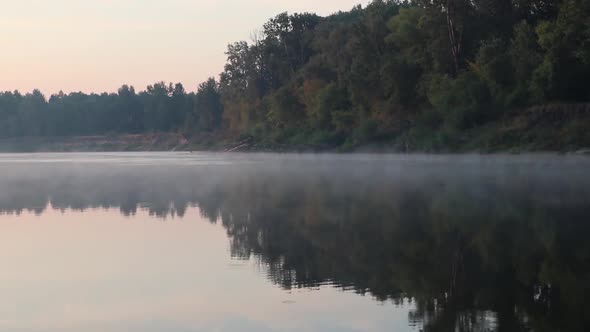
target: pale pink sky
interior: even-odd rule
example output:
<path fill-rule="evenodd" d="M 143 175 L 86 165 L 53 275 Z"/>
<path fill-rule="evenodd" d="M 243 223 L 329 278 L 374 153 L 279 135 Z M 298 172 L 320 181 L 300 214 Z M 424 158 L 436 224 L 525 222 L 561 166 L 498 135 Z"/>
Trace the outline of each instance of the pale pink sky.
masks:
<path fill-rule="evenodd" d="M 296 12 L 307 11 L 325 15 L 341 10 L 348 10 L 357 4 L 366 4 L 366 0 L 125 0 L 20 0 L 4 2 L 0 14 L 0 91 L 19 89 L 22 93 L 38 88 L 47 95 L 63 90 L 64 92 L 79 91 L 90 92 L 115 91 L 123 84 L 131 84 L 141 91 L 149 84 L 162 80 L 183 83 L 188 91 L 194 90 L 198 83 L 221 72 L 225 61 L 224 52 L 228 43 L 240 40 L 248 40 L 252 32 L 260 28 L 267 19 L 283 11 Z"/>

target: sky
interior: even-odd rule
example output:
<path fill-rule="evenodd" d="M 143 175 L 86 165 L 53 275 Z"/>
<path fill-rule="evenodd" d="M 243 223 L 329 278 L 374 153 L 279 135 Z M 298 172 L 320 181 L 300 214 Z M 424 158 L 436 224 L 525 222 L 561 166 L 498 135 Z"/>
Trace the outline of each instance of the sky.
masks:
<path fill-rule="evenodd" d="M 250 40 L 250 36 L 270 18 L 282 12 L 313 12 L 324 16 L 342 10 L 348 10 L 358 4 L 366 4 L 367 0 L 122 0 L 0 0 L 0 91 L 18 90 L 25 93 L 39 88 L 46 96 L 58 92 L 114 92 L 123 84 L 133 85 L 138 90 L 143 90 L 147 85 L 158 81 L 181 82 L 187 91 L 194 91 L 199 83 L 221 72 L 225 61 L 225 51 L 229 43 L 241 40 Z"/>

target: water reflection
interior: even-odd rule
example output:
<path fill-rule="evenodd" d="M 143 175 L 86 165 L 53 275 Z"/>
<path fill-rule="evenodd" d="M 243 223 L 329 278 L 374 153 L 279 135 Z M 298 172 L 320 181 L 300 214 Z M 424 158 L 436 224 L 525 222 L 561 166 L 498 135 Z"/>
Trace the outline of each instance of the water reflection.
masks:
<path fill-rule="evenodd" d="M 43 161 L 11 159 L 9 163 L 0 159 L 0 211 L 17 215 L 26 211 L 42 215 L 49 204 L 57 210 L 82 210 L 93 208 L 119 209 L 123 215 L 130 216 L 144 210 L 164 221 L 183 216 L 190 207 L 198 207 L 202 215 L 212 223 L 221 223 L 229 236 L 232 258 L 259 261 L 269 280 L 285 289 L 316 288 L 328 284 L 386 301 L 413 307 L 406 323 L 428 331 L 579 331 L 590 330 L 590 243 L 587 238 L 590 233 L 590 179 L 587 175 L 590 160 L 570 157 L 466 157 L 284 156 L 258 155 L 229 157 L 212 155 L 186 156 L 157 155 L 164 160 L 149 163 L 132 156 L 114 155 L 107 164 L 96 157 L 78 156 L 65 162 L 62 157 L 45 156 Z"/>

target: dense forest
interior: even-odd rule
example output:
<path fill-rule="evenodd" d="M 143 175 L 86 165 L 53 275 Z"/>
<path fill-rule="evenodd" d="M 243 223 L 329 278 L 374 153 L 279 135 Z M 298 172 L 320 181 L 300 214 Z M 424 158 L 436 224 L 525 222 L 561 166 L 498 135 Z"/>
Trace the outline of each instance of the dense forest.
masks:
<path fill-rule="evenodd" d="M 293 14 L 283 13 L 269 20 L 250 42 L 241 41 L 228 45 L 226 66 L 218 79 L 212 78 L 199 85 L 196 93 L 188 93 L 181 84 L 156 83 L 139 92 L 125 84 L 114 94 L 60 93 L 46 97 L 38 90 L 23 95 L 17 91 L 0 93 L 0 138 L 31 136 L 40 137 L 169 132 L 181 133 L 197 146 L 205 139 L 216 143 L 249 140 L 261 147 L 283 147 L 346 150 L 365 146 L 384 147 L 400 150 L 509 149 L 515 147 L 555 150 L 590 147 L 590 0 L 375 0 L 365 7 L 358 6 L 349 11 L 322 17 L 309 13 Z"/>

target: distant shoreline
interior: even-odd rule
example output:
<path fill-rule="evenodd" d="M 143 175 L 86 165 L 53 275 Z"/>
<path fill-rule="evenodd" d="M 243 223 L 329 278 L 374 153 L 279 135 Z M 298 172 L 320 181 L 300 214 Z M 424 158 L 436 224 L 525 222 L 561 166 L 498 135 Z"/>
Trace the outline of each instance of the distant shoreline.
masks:
<path fill-rule="evenodd" d="M 523 153 L 548 153 L 590 155 L 590 147 L 578 146 L 562 147 L 550 149 L 545 147 L 539 142 L 534 142 L 527 146 L 509 145 L 502 147 L 478 146 L 462 146 L 458 148 L 426 149 L 408 149 L 400 148 L 400 143 L 393 142 L 386 144 L 369 144 L 351 149 L 343 149 L 339 146 L 320 146 L 276 144 L 254 141 L 254 138 L 250 144 L 245 144 L 238 141 L 215 141 L 212 137 L 202 140 L 187 141 L 180 135 L 172 133 L 158 133 L 157 134 L 107 135 L 58 137 L 28 137 L 6 138 L 0 139 L 0 153 L 42 153 L 65 152 L 221 152 L 229 153 L 242 152 L 269 152 L 286 153 L 290 152 L 331 153 L 425 153 L 439 154 L 450 153 L 462 154 L 479 153 L 485 154 L 502 153 L 518 154 Z"/>

